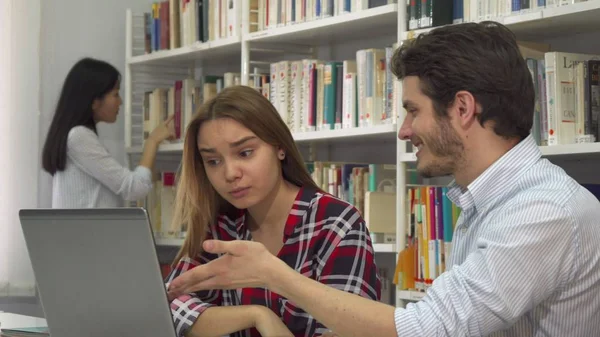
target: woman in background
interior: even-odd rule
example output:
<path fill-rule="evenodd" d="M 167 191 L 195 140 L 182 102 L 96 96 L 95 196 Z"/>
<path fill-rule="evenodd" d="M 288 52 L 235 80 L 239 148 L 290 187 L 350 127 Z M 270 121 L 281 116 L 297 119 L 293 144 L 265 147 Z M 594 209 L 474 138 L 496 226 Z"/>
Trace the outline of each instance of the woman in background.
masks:
<path fill-rule="evenodd" d="M 300 273 L 329 286 L 375 300 L 380 298 L 380 282 L 377 275 L 373 247 L 364 221 L 354 206 L 321 191 L 313 181 L 288 128 L 270 102 L 254 89 L 244 86 L 228 87 L 202 106 L 188 127 L 185 138 L 182 171 L 178 185 L 173 225 L 186 224 L 188 231 L 186 239 L 175 261 L 175 268 L 167 278 L 169 282 L 186 271 L 217 258 L 215 254 L 208 254 L 200 249 L 205 239 L 231 240 L 250 240 L 260 243 L 272 254 Z M 328 331 L 321 323 L 286 299 L 268 290 L 257 288 L 244 288 L 235 290 L 213 290 L 181 295 L 170 300 L 178 336 L 220 336 L 230 334 L 241 337 L 268 336 L 319 336 Z"/>
<path fill-rule="evenodd" d="M 96 126 L 98 122 L 115 123 L 122 100 L 119 94 L 121 76 L 117 69 L 106 62 L 89 58 L 84 58 L 76 63 L 69 72 L 64 83 L 42 153 L 42 163 L 44 170 L 53 176 L 52 208 L 106 208 L 122 206 L 123 200 L 137 200 L 146 196 L 152 187 L 152 171 L 158 146 L 162 141 L 173 137 L 174 133 L 172 117 L 154 129 L 144 143 L 144 150 L 138 166 L 132 171 L 122 165 L 111 156 L 98 138 Z"/>

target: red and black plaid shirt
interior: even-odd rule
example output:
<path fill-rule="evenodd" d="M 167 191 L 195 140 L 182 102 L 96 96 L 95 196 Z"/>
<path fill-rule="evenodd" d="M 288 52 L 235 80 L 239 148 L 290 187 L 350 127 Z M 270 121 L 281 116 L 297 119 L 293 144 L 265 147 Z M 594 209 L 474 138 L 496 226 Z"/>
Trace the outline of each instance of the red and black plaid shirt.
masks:
<path fill-rule="evenodd" d="M 303 187 L 298 194 L 286 223 L 283 240 L 285 244 L 277 256 L 298 272 L 327 285 L 374 300 L 379 300 L 381 284 L 377 275 L 372 244 L 366 225 L 359 213 L 353 206 L 332 196 Z M 328 330 L 307 313 L 279 295 L 263 288 L 245 288 L 236 290 L 212 290 L 183 295 L 173 301 L 170 305 L 178 336 L 183 336 L 203 311 L 212 306 L 263 305 L 274 311 L 296 337 L 303 336 L 318 336 Z M 235 219 L 223 216 L 218 219 L 217 225 L 212 225 L 210 237 L 222 240 L 251 240 L 251 234 L 245 223 L 245 212 L 240 210 L 240 216 Z M 196 259 L 183 258 L 167 278 L 168 283 L 182 273 L 218 257 L 213 254 L 204 253 Z M 256 328 L 231 334 L 236 337 L 249 337 L 260 336 Z"/>

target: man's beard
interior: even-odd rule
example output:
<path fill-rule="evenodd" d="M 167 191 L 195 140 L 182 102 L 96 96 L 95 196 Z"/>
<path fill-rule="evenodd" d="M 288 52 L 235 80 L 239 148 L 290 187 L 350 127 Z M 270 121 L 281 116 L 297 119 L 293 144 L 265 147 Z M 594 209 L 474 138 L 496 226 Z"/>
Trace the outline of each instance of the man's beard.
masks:
<path fill-rule="evenodd" d="M 431 156 L 430 162 L 421 168 L 417 163 L 417 169 L 420 175 L 425 178 L 429 178 L 442 176 L 453 175 L 463 161 L 463 155 L 464 145 L 454 129 L 451 126 L 449 120 L 445 119 L 438 119 L 438 130 L 427 135 L 427 137 L 423 138 L 426 149 Z"/>

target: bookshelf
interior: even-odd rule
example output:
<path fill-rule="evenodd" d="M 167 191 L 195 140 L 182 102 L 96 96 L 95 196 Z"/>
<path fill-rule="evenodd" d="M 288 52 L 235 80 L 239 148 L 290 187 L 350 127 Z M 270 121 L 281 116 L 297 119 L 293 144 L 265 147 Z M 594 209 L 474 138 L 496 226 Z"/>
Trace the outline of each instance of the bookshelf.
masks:
<path fill-rule="evenodd" d="M 550 38 L 560 35 L 575 35 L 580 33 L 592 31 L 598 28 L 598 18 L 600 14 L 600 9 L 597 0 L 588 0 L 583 2 L 572 3 L 567 5 L 533 9 L 504 16 L 490 17 L 486 19 L 501 23 L 507 26 L 520 38 L 537 39 Z M 416 37 L 420 34 L 429 31 L 434 28 L 426 28 L 402 32 L 400 36 L 404 40 Z"/>
<path fill-rule="evenodd" d="M 232 37 L 230 38 L 225 38 L 221 40 L 205 42 L 206 43 L 199 42 L 171 50 L 162 50 L 154 52 L 151 54 L 132 56 L 125 61 L 131 66 L 140 65 L 158 65 L 172 63 L 185 63 L 203 60 L 207 61 L 212 60 L 219 59 L 224 57 L 229 58 L 235 57 L 241 53 L 241 37 Z"/>
<path fill-rule="evenodd" d="M 256 30 L 250 20 L 258 11 L 251 8 L 252 0 L 241 0 L 241 25 L 238 36 L 222 38 L 172 49 L 144 54 L 142 25 L 140 26 L 140 13 L 126 12 L 126 66 L 124 82 L 125 88 L 125 149 L 132 164 L 144 148 L 139 138 L 142 131 L 140 113 L 141 91 L 187 76 L 203 76 L 210 71 L 239 73 L 241 85 L 250 85 L 254 79 L 253 68 L 268 68 L 270 64 L 284 60 L 299 60 L 306 58 L 329 60 L 345 60 L 354 57 L 357 50 L 369 48 L 381 48 L 413 38 L 433 28 L 406 29 L 409 16 L 404 0 L 375 7 L 297 23 L 280 24 L 275 27 Z M 409 143 L 397 139 L 397 133 L 405 113 L 400 104 L 401 86 L 395 82 L 394 95 L 394 119 L 385 124 L 328 130 L 294 130 L 292 133 L 305 158 L 327 161 L 368 162 L 396 165 L 396 206 L 395 210 L 396 220 L 395 244 L 374 243 L 374 250 L 379 253 L 399 253 L 405 247 L 407 222 L 406 209 L 408 188 L 412 186 L 410 173 L 417 161 Z M 495 16 L 488 14 L 470 21 L 491 20 L 506 24 L 520 40 L 550 44 L 552 51 L 600 54 L 600 19 L 600 0 L 589 0 L 561 6 L 541 7 Z M 540 146 L 543 156 L 565 168 L 570 175 L 585 183 L 598 183 L 593 167 L 600 164 L 600 142 L 590 143 Z M 175 142 L 159 146 L 157 166 L 173 168 L 178 166 L 178 156 L 182 151 L 182 143 Z M 397 290 L 393 301 L 399 306 L 422 297 L 422 292 L 407 290 Z M 168 247 L 180 247 L 182 239 L 156 238 L 157 245 Z"/>
<path fill-rule="evenodd" d="M 376 7 L 371 9 L 342 14 L 326 18 L 284 26 L 275 29 L 271 29 L 250 33 L 243 38 L 246 41 L 272 43 L 288 43 L 291 39 L 295 44 L 316 43 L 326 43 L 346 38 L 351 36 L 354 39 L 366 38 L 370 37 L 384 29 L 394 25 L 397 21 L 397 13 L 398 5 L 394 3 Z"/>
<path fill-rule="evenodd" d="M 554 159 L 558 159 L 567 158 L 573 160 L 582 159 L 600 154 L 600 142 L 596 142 L 594 143 L 569 144 L 550 146 L 539 146 L 542 156 L 551 160 Z M 399 157 L 399 161 L 409 163 L 416 162 L 416 155 L 412 152 L 405 152 Z"/>

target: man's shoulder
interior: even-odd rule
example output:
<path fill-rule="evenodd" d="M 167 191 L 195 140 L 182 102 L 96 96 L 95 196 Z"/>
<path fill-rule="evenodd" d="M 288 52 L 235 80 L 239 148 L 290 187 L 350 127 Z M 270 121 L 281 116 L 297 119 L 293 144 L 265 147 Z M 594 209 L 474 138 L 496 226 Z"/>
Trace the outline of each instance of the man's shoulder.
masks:
<path fill-rule="evenodd" d="M 530 214 L 537 208 L 541 211 L 547 208 L 551 208 L 556 212 L 566 216 L 575 216 L 574 208 L 582 203 L 600 205 L 596 198 L 590 198 L 591 194 L 587 189 L 570 176 L 560 167 L 546 160 L 542 160 L 531 168 L 528 172 L 523 175 L 513 189 L 507 196 L 504 206 L 508 208 L 516 207 L 522 209 Z"/>
<path fill-rule="evenodd" d="M 516 194 L 517 199 L 524 200 L 530 199 L 543 200 L 556 203 L 563 206 L 584 188 L 562 168 L 546 160 L 542 160 L 528 170 L 520 180 L 517 187 L 520 192 Z"/>

